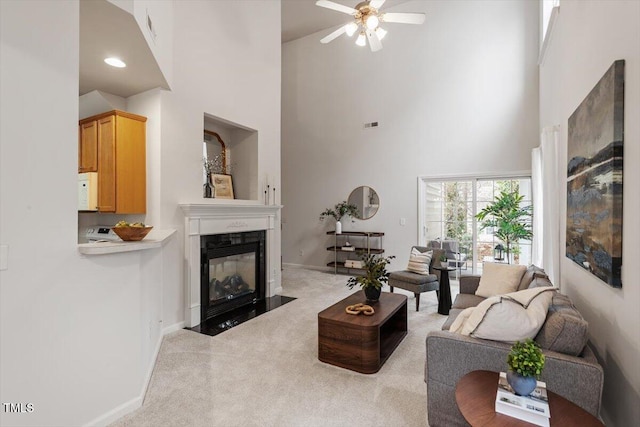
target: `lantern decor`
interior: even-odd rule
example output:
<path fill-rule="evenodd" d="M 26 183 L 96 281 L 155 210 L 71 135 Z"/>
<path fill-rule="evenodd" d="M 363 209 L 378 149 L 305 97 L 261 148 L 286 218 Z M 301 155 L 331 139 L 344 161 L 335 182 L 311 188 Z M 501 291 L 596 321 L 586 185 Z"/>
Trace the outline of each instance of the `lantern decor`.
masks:
<path fill-rule="evenodd" d="M 504 248 L 501 244 L 497 244 L 494 249 L 493 256 L 495 261 L 500 261 L 504 260 Z"/>

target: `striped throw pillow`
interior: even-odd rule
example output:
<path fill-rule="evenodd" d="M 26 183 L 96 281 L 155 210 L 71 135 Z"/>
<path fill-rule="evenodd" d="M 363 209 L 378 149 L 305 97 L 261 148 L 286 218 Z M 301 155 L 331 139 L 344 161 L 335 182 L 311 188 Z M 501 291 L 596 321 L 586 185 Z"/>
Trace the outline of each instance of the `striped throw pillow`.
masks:
<path fill-rule="evenodd" d="M 415 248 L 412 248 L 408 265 L 407 270 L 419 274 L 426 275 L 430 274 L 429 272 L 429 268 L 433 254 L 432 250 L 422 253 Z"/>

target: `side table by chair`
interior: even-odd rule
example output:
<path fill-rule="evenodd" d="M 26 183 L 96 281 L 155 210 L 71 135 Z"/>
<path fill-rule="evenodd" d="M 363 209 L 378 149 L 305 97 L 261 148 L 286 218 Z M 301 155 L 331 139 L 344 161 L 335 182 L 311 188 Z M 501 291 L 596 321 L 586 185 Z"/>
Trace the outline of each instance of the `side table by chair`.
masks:
<path fill-rule="evenodd" d="M 448 315 L 452 304 L 450 284 L 449 276 L 449 272 L 457 270 L 456 268 L 450 267 L 435 267 L 434 265 L 433 269 L 440 271 L 440 278 L 439 282 L 440 286 L 438 310 L 438 314 Z"/>

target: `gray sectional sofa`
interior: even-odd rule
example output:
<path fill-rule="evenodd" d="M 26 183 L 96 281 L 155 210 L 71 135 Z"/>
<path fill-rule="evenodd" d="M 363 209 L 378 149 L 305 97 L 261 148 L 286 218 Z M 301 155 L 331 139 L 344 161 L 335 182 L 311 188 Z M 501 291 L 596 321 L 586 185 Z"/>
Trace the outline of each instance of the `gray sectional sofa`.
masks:
<path fill-rule="evenodd" d="M 460 378 L 473 370 L 507 371 L 506 359 L 512 344 L 467 336 L 447 331 L 455 318 L 465 308 L 475 306 L 485 299 L 474 294 L 480 282 L 480 276 L 463 276 L 460 280 L 460 292 L 453 304 L 449 317 L 443 326 L 443 330 L 429 333 L 426 339 L 425 381 L 427 386 L 427 402 L 429 425 L 433 427 L 444 426 L 464 426 L 468 425 L 459 411 L 455 399 L 455 387 Z M 591 349 L 587 345 L 587 324 L 568 297 L 556 292 L 551 303 L 545 322 L 535 339 L 543 350 L 546 360 L 541 380 L 546 382 L 548 389 L 564 397 L 595 416 L 599 416 L 603 383 L 603 371 Z M 544 271 L 532 265 L 527 269 L 517 290 L 540 286 L 553 286 Z"/>

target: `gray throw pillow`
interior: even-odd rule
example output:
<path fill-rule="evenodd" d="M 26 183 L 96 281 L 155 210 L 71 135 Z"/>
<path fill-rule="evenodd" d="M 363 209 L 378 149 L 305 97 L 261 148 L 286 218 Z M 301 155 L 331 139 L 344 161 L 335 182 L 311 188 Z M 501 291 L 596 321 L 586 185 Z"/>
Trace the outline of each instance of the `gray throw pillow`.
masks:
<path fill-rule="evenodd" d="M 535 341 L 539 344 L 541 348 L 557 352 L 574 356 L 579 356 L 582 352 L 588 340 L 588 324 L 566 296 L 556 293 L 548 312 L 545 322 L 535 338 Z"/>

